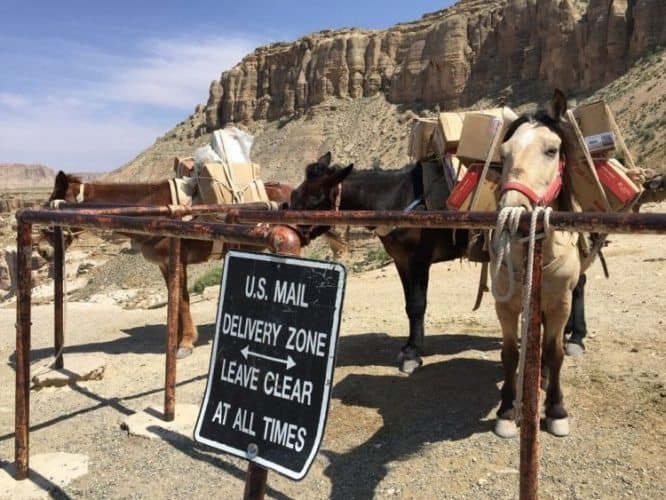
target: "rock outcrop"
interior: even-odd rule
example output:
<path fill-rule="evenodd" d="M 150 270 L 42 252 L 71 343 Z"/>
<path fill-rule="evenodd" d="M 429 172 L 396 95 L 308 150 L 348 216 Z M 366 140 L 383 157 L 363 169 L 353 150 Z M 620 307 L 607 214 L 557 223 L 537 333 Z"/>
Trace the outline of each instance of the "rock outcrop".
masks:
<path fill-rule="evenodd" d="M 0 191 L 7 189 L 15 189 L 47 187 L 52 186 L 55 178 L 55 172 L 46 166 L 30 164 L 32 165 L 12 163 L 0 163 Z"/>
<path fill-rule="evenodd" d="M 570 93 L 592 92 L 623 74 L 632 63 L 649 49 L 666 43 L 666 2 L 658 0 L 463 0 L 451 8 L 423 16 L 421 20 L 397 25 L 384 31 L 348 29 L 315 33 L 290 44 L 278 43 L 259 48 L 211 84 L 208 102 L 204 110 L 206 127 L 210 131 L 230 122 L 248 123 L 258 120 L 300 115 L 311 106 L 321 103 L 328 97 L 355 98 L 383 93 L 392 104 L 421 103 L 448 109 L 464 107 L 488 95 L 508 95 L 558 87 Z"/>

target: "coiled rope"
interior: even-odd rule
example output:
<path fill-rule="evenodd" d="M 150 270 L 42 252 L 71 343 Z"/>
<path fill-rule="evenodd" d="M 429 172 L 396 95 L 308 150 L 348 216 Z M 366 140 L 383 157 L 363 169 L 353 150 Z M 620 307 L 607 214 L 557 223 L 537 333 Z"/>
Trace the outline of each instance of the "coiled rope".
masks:
<path fill-rule="evenodd" d="M 515 288 L 513 263 L 511 257 L 511 245 L 513 241 L 522 242 L 528 242 L 528 252 L 522 298 L 522 307 L 519 362 L 516 389 L 516 398 L 514 402 L 515 419 L 518 423 L 521 417 L 524 370 L 527 343 L 525 340 L 528 333 L 530 319 L 532 283 L 535 242 L 537 238 L 544 238 L 550 231 L 549 217 L 552 211 L 551 207 L 545 207 L 536 206 L 532 212 L 528 237 L 516 238 L 517 231 L 522 213 L 527 210 L 523 207 L 507 207 L 502 209 L 499 214 L 495 230 L 493 234 L 492 243 L 496 258 L 493 264 L 493 276 L 491 288 L 494 297 L 497 302 L 506 302 L 513 296 Z M 502 295 L 497 289 L 497 280 L 502 263 L 506 264 L 508 277 L 508 290 Z M 536 224 L 541 213 L 543 214 L 544 233 L 536 235 Z"/>

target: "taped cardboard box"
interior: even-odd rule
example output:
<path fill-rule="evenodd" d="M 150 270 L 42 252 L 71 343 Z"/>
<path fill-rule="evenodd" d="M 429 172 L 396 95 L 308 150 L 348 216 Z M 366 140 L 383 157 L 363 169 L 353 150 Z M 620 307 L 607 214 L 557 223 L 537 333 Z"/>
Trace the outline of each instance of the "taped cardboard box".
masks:
<path fill-rule="evenodd" d="M 577 107 L 573 112 L 584 138 L 584 141 L 590 153 L 598 154 L 604 152 L 611 154 L 616 148 L 616 138 L 613 129 L 614 118 L 612 116 L 612 112 L 608 106 L 604 101 L 598 101 L 587 104 Z"/>
<path fill-rule="evenodd" d="M 461 136 L 465 116 L 470 113 L 479 113 L 490 114 L 496 116 L 503 116 L 505 111 L 504 108 L 491 108 L 491 109 L 468 112 L 448 112 L 440 113 L 437 120 L 437 127 L 432 139 L 435 150 L 441 154 L 448 153 L 455 154 L 457 150 Z"/>
<path fill-rule="evenodd" d="M 463 163 L 467 165 L 488 159 L 495 163 L 500 163 L 500 150 L 501 140 L 511 123 L 518 117 L 510 108 L 504 107 L 497 113 L 493 113 L 494 109 L 487 112 L 474 112 L 466 113 L 464 120 L 456 155 Z"/>
<path fill-rule="evenodd" d="M 456 185 L 447 199 L 447 205 L 449 209 L 460 211 L 469 211 L 471 202 L 483 171 L 484 164 L 480 163 L 474 163 L 469 166 L 465 175 Z M 501 167 L 497 166 L 491 166 L 488 170 L 486 177 L 481 183 L 479 187 L 479 196 L 476 205 L 473 210 L 478 211 L 496 211 L 499 199 L 501 179 Z"/>
<path fill-rule="evenodd" d="M 464 112 L 445 112 L 439 114 L 437 121 L 437 126 L 433 136 L 433 145 L 436 151 L 442 154 L 447 152 L 452 153 L 456 152 L 459 141 L 465 114 Z"/>
<path fill-rule="evenodd" d="M 235 163 L 231 164 L 213 163 L 205 163 L 200 170 L 198 178 L 199 191 L 204 203 L 215 203 L 220 204 L 243 203 L 268 200 L 263 181 L 259 178 L 260 166 L 254 163 Z"/>
<path fill-rule="evenodd" d="M 174 159 L 174 170 L 175 176 L 179 178 L 186 177 L 191 177 L 194 175 L 195 161 L 196 160 L 192 157 L 181 158 L 177 156 Z"/>

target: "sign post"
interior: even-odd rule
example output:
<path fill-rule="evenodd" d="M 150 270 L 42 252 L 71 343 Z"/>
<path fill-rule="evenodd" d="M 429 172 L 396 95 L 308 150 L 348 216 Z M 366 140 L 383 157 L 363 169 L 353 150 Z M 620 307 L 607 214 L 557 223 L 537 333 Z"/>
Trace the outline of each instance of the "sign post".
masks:
<path fill-rule="evenodd" d="M 299 480 L 305 476 L 315 457 L 322 440 L 329 404 L 346 274 L 341 264 L 249 252 L 229 251 L 225 257 L 213 347 L 206 390 L 194 433 L 196 441 L 251 461 L 253 465 L 276 471 L 292 479 Z"/>

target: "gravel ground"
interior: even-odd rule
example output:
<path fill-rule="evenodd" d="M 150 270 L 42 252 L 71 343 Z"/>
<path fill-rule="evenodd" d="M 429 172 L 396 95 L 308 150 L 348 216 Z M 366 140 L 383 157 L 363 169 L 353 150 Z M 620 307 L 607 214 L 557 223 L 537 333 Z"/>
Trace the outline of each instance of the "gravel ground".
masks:
<path fill-rule="evenodd" d="M 423 368 L 410 377 L 400 375 L 394 364 L 407 327 L 398 277 L 392 265 L 352 275 L 348 278 L 334 387 L 323 445 L 306 479 L 296 483 L 272 472 L 268 476 L 268 498 L 342 499 L 385 498 L 516 498 L 518 494 L 519 441 L 498 439 L 492 432 L 501 378 L 498 328 L 491 299 L 486 297 L 480 309 L 472 314 L 478 268 L 468 263 L 452 262 L 433 266 L 426 324 L 428 354 Z M 666 271 L 663 236 L 614 236 L 606 253 L 612 276 L 606 281 L 598 264 L 588 273 L 588 352 L 579 358 L 564 360 L 563 389 L 571 417 L 572 435 L 560 439 L 541 433 L 540 496 L 547 499 L 574 498 L 663 498 L 666 487 L 666 350 L 663 282 Z M 89 474 L 52 493 L 54 498 L 240 498 L 247 463 L 188 440 L 170 441 L 129 436 L 119 425 L 128 414 L 163 404 L 165 307 L 125 310 L 111 303 L 69 302 L 66 321 L 67 355 L 86 353 L 98 356 L 107 364 L 103 380 L 31 392 L 31 455 L 56 451 L 86 454 L 89 458 Z M 196 297 L 192 313 L 200 329 L 200 342 L 192 356 L 178 362 L 177 402 L 199 405 L 203 394 L 213 336 L 216 302 Z M 32 307 L 34 371 L 50 360 L 52 312 L 48 305 Z M 0 339 L 0 378 L 13 381 L 15 311 L 11 303 L 0 308 L 0 325 L 7 334 Z M 13 461 L 13 383 L 0 385 L 0 458 Z M 110 266 L 129 280 L 144 274 L 123 258 Z"/>

